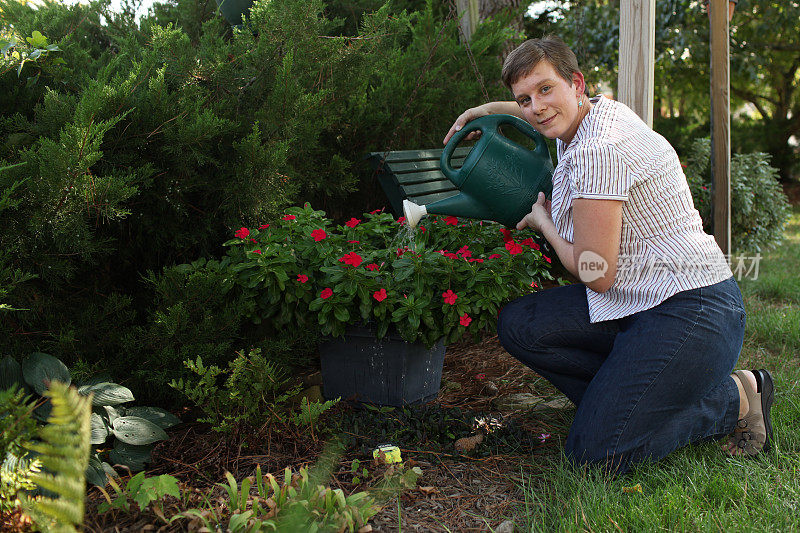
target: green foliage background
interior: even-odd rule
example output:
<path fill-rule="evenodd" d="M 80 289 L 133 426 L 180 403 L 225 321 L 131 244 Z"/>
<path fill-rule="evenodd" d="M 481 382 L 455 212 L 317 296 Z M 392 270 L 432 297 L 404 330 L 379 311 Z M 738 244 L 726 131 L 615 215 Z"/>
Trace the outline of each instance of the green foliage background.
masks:
<path fill-rule="evenodd" d="M 786 182 L 800 177 L 800 155 L 789 139 L 800 134 L 800 33 L 797 22 L 800 18 L 800 2 L 739 0 L 730 24 L 730 43 L 731 127 L 732 151 L 740 153 L 759 151 L 771 154 L 771 164 L 779 170 L 781 181 Z M 655 110 L 654 129 L 665 135 L 681 156 L 688 155 L 693 139 L 709 136 L 710 96 L 710 36 L 708 15 L 701 2 L 694 0 L 659 0 L 655 5 Z M 589 84 L 607 82 L 616 90 L 619 49 L 619 1 L 603 0 L 581 0 L 577 2 L 556 1 L 551 11 L 537 21 L 529 20 L 526 30 L 532 38 L 550 32 L 559 34 L 573 47 Z M 746 104 L 750 107 L 746 114 L 736 113 Z"/>
<path fill-rule="evenodd" d="M 319 0 L 280 0 L 255 2 L 246 30 L 234 30 L 200 0 L 184 0 L 156 5 L 149 16 L 137 21 L 129 13 L 111 14 L 108 0 L 70 6 L 48 0 L 36 10 L 15 0 L 0 0 L 0 24 L 4 38 L 16 38 L 16 47 L 3 52 L 0 76 L 0 274 L 4 305 L 25 311 L 0 310 L 0 350 L 18 357 L 36 350 L 48 351 L 71 365 L 78 361 L 108 369 L 124 378 L 143 353 L 179 351 L 187 337 L 196 348 L 205 342 L 217 361 L 240 337 L 235 305 L 227 317 L 210 316 L 202 292 L 174 307 L 151 308 L 154 299 L 169 303 L 175 294 L 168 280 L 153 281 L 166 266 L 217 254 L 231 228 L 263 222 L 276 216 L 285 206 L 309 200 L 338 218 L 385 205 L 363 157 L 368 151 L 439 146 L 447 125 L 466 103 L 482 101 L 480 88 L 452 21 L 442 32 L 442 9 L 433 2 L 360 2 L 363 8 L 343 10 Z M 487 81 L 499 78 L 498 53 L 508 34 L 501 18 L 480 28 L 471 45 L 480 69 Z M 25 64 L 18 75 L 13 49 L 29 54 L 32 45 L 24 39 L 38 31 L 61 51 Z M 505 94 L 497 83 L 489 86 L 493 98 Z M 420 88 L 407 110 L 405 105 L 417 84 Z"/>

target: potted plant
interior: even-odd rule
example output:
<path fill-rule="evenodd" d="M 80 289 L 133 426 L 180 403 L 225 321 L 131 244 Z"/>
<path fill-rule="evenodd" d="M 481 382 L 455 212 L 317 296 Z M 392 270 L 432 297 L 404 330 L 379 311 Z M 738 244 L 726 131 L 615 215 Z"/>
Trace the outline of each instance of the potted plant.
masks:
<path fill-rule="evenodd" d="M 238 287 L 252 304 L 250 312 L 254 322 L 268 321 L 277 330 L 288 327 L 313 328 L 331 339 L 321 346 L 325 395 L 352 396 L 341 391 L 356 393 L 361 400 L 379 403 L 402 404 L 426 399 L 438 393 L 445 344 L 460 339 L 466 332 L 478 337 L 482 331 L 494 330 L 500 306 L 513 298 L 536 289 L 543 280 L 550 279 L 550 258 L 543 254 L 531 231 L 512 232 L 494 223 L 460 220 L 453 217 L 430 217 L 415 230 L 386 213 L 377 210 L 339 225 L 307 205 L 288 209 L 282 218 L 255 228 L 241 227 L 225 245 L 229 247 L 226 260 L 231 273 L 230 282 Z M 409 382 L 416 374 L 432 382 L 419 388 Z M 386 392 L 387 387 L 395 392 L 368 398 L 367 389 Z M 376 364 L 381 351 L 386 352 L 391 364 Z M 398 349 L 389 349 L 389 342 L 400 343 Z M 361 376 L 365 383 L 354 383 Z M 414 365 L 414 357 L 423 361 Z M 429 355 L 412 355 L 422 351 Z"/>

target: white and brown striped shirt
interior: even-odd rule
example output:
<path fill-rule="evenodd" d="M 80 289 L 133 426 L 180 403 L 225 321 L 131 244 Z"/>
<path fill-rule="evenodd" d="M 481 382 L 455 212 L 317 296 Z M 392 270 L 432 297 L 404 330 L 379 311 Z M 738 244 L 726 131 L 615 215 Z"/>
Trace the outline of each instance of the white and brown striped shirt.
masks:
<path fill-rule="evenodd" d="M 707 286 L 729 278 L 732 274 L 725 257 L 712 236 L 705 233 L 676 153 L 667 140 L 651 129 L 624 104 L 600 96 L 592 99 L 594 106 L 583 120 L 569 146 L 557 140 L 558 162 L 553 178 L 552 217 L 560 236 L 573 243 L 572 203 L 575 198 L 623 200 L 621 240 L 617 273 L 614 284 L 603 294 L 587 289 L 590 322 L 595 322 L 623 317 L 654 307 L 669 297 L 681 291 Z"/>

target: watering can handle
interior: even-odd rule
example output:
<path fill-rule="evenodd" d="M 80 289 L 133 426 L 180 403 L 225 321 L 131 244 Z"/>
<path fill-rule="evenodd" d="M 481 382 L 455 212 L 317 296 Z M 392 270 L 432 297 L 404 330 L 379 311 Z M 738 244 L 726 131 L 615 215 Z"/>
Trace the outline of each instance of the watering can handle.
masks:
<path fill-rule="evenodd" d="M 440 160 L 442 173 L 453 182 L 457 183 L 458 170 L 452 168 L 450 161 L 454 151 L 459 142 L 470 133 L 480 130 L 481 136 L 466 159 L 469 159 L 474 154 L 479 158 L 490 138 L 489 133 L 495 133 L 500 126 L 505 124 L 513 126 L 520 132 L 535 141 L 536 145 L 535 152 L 541 156 L 549 156 L 549 151 L 542 135 L 538 132 L 526 121 L 515 116 L 506 114 L 493 114 L 480 117 L 466 124 L 462 129 L 455 133 L 445 147 Z M 468 166 L 468 161 L 465 159 L 464 166 Z"/>

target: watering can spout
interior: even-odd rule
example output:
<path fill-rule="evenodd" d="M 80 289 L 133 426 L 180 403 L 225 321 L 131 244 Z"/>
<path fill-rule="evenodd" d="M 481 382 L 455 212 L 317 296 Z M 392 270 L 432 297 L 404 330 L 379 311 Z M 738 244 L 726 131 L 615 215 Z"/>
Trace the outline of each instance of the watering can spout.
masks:
<path fill-rule="evenodd" d="M 478 202 L 469 195 L 463 192 L 458 194 L 426 205 L 418 205 L 408 200 L 403 200 L 403 205 L 404 215 L 409 226 L 413 228 L 419 223 L 420 219 L 428 214 L 436 214 L 477 219 L 492 218 L 492 213 L 482 203 Z"/>
<path fill-rule="evenodd" d="M 419 222 L 421 218 L 427 215 L 427 210 L 425 206 L 416 204 L 406 199 L 403 202 L 403 210 L 406 221 L 411 228 L 415 228 Z"/>

